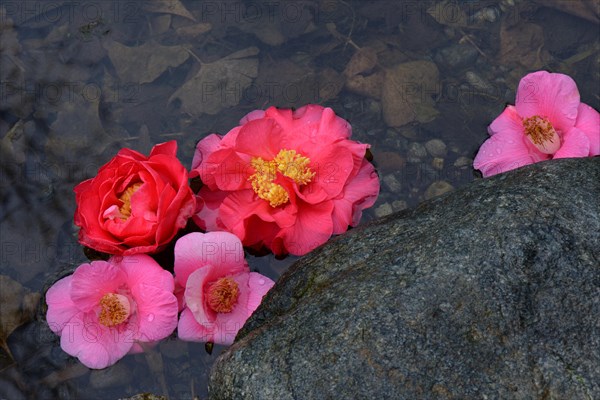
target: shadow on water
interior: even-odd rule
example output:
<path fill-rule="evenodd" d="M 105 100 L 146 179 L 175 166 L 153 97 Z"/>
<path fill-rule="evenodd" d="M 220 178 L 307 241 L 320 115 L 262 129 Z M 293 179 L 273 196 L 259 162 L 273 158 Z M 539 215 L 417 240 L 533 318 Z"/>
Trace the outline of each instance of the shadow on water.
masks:
<path fill-rule="evenodd" d="M 1 222 L 0 399 L 94 399 L 123 398 L 147 391 L 176 399 L 206 398 L 208 370 L 223 347 L 215 346 L 211 356 L 202 344 L 179 341 L 174 335 L 145 353 L 127 356 L 110 368 L 93 372 L 63 352 L 44 320 L 44 293 L 55 281 L 86 261 L 72 221 L 75 208 L 73 186 L 91 176 L 123 146 L 147 153 L 155 143 L 176 139 L 180 161 L 189 167 L 197 141 L 212 132 L 225 133 L 248 111 L 269 106 L 298 107 L 309 102 L 326 105 L 353 124 L 353 139 L 369 143 L 382 181 L 382 192 L 375 206 L 364 214 L 363 221 L 398 211 L 477 179 L 471 159 L 487 135 L 486 127 L 514 98 L 517 81 L 528 72 L 541 69 L 570 74 L 579 85 L 582 101 L 598 109 L 600 102 L 600 43 L 597 5 L 592 1 L 563 1 L 487 0 L 477 1 L 307 0 L 283 2 L 222 0 L 218 1 L 155 0 L 151 1 L 12 1 L 0 3 L 0 152 Z M 248 258 L 252 268 L 277 280 L 294 259 L 277 260 L 271 256 Z M 407 72 L 412 78 L 389 91 L 389 77 L 400 64 L 413 66 Z"/>

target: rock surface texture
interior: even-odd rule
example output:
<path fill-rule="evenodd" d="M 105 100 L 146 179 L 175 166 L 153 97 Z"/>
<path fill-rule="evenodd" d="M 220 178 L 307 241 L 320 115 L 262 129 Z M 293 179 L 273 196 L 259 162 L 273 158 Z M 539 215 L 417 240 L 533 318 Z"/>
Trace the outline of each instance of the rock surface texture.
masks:
<path fill-rule="evenodd" d="M 238 336 L 236 343 L 223 353 L 212 370 L 209 391 L 213 399 L 600 399 L 600 158 L 544 162 L 484 180 L 342 235 L 298 261 L 283 275 Z"/>

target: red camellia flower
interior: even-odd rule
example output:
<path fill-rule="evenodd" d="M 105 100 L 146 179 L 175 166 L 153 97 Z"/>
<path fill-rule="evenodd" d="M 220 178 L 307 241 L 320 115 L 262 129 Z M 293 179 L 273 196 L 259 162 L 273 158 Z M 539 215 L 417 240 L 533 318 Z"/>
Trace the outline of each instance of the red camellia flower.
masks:
<path fill-rule="evenodd" d="M 212 134 L 198 142 L 190 176 L 200 176 L 204 185 L 198 194 L 199 212 L 192 218 L 202 229 L 230 231 L 239 237 L 244 245 L 255 248 L 268 247 L 277 255 L 287 254 L 303 255 L 327 241 L 332 234 L 338 234 L 359 223 L 363 209 L 373 206 L 379 191 L 379 182 L 375 168 L 364 158 L 368 145 L 349 140 L 351 128 L 348 122 L 336 116 L 331 109 L 315 105 L 309 105 L 296 110 L 271 108 L 252 112 L 241 120 L 240 125 L 222 137 Z"/>
<path fill-rule="evenodd" d="M 194 195 L 188 184 L 188 172 L 176 157 L 177 145 L 175 140 L 154 146 L 148 157 L 130 149 L 123 149 L 109 162 L 100 168 L 96 177 L 85 181 L 75 187 L 77 208 L 75 212 L 75 224 L 80 227 L 79 236 L 79 243 L 101 252 L 120 255 L 130 255 L 140 253 L 155 253 L 172 240 L 179 229 L 184 227 L 195 210 L 195 200 Z"/>

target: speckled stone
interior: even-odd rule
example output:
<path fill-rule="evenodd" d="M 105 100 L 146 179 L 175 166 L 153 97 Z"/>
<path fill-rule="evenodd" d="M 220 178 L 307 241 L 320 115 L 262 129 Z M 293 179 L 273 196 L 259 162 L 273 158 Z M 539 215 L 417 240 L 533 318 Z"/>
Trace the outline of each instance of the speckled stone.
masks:
<path fill-rule="evenodd" d="M 447 146 L 442 140 L 438 139 L 432 139 L 427 141 L 424 146 L 429 154 L 433 157 L 444 158 L 447 154 Z"/>
<path fill-rule="evenodd" d="M 423 195 L 424 199 L 428 200 L 454 190 L 454 187 L 449 183 L 445 181 L 436 181 L 432 183 L 428 187 Z"/>
<path fill-rule="evenodd" d="M 583 159 L 567 159 L 540 163 L 477 182 L 427 202 L 417 207 L 351 230 L 297 261 L 281 278 L 239 334 L 236 343 L 221 354 L 211 373 L 209 388 L 211 399 L 423 399 L 446 398 L 473 399 L 571 399 L 600 398 L 600 264 L 600 157 Z"/>
<path fill-rule="evenodd" d="M 467 157 L 462 156 L 455 160 L 455 161 L 453 165 L 458 168 L 462 167 L 471 166 L 472 166 L 473 162 L 473 160 L 472 159 Z"/>
<path fill-rule="evenodd" d="M 472 46 L 468 44 L 456 44 L 447 47 L 443 47 L 435 56 L 435 61 L 444 67 L 453 70 L 467 67 L 471 65 L 475 62 L 479 55 L 476 49 Z"/>
<path fill-rule="evenodd" d="M 385 187 L 390 191 L 394 193 L 400 193 L 402 190 L 402 186 L 400 182 L 394 174 L 388 174 L 388 175 L 383 176 L 382 181 Z"/>
<path fill-rule="evenodd" d="M 433 158 L 431 165 L 434 169 L 439 170 L 443 170 L 444 166 L 444 160 L 445 159 L 436 157 L 437 158 Z"/>
<path fill-rule="evenodd" d="M 392 203 L 393 212 L 402 211 L 408 208 L 408 205 L 406 201 L 402 200 L 394 200 Z"/>
<path fill-rule="evenodd" d="M 377 218 L 383 217 L 389 215 L 393 213 L 393 209 L 391 204 L 389 203 L 383 203 L 375 208 L 374 212 Z"/>
<path fill-rule="evenodd" d="M 420 162 L 423 158 L 427 157 L 427 151 L 425 147 L 420 143 L 416 142 L 412 142 L 408 145 L 407 156 L 407 161 L 410 162 L 416 163 Z"/>

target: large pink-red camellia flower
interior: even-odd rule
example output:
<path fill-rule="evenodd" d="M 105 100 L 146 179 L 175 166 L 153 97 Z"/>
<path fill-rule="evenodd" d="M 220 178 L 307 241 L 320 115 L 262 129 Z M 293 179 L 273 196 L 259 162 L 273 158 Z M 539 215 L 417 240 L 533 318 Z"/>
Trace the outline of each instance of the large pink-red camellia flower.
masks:
<path fill-rule="evenodd" d="M 177 325 L 178 303 L 174 293 L 174 281 L 172 275 L 163 269 L 149 256 L 140 254 L 132 256 L 116 256 L 106 261 L 94 261 L 89 264 L 81 264 L 73 274 L 59 280 L 47 291 L 46 298 L 48 309 L 46 318 L 51 330 L 61 336 L 61 348 L 69 354 L 76 357 L 87 367 L 100 369 L 112 365 L 129 352 L 135 352 L 140 343 L 158 341 L 170 335 Z"/>
<path fill-rule="evenodd" d="M 188 172 L 176 157 L 177 145 L 175 140 L 154 146 L 148 157 L 130 149 L 122 149 L 111 161 L 100 168 L 96 177 L 85 181 L 75 187 L 77 208 L 75 212 L 75 224 L 80 227 L 79 236 L 79 243 L 101 252 L 122 255 L 130 255 L 140 253 L 154 253 L 160 250 L 173 239 L 179 229 L 184 227 L 195 210 L 195 200 L 194 195 L 188 183 Z"/>
<path fill-rule="evenodd" d="M 503 113 L 494 120 L 488 129 L 491 137 L 484 142 L 474 160 L 474 168 L 480 170 L 485 178 L 490 176 L 540 161 L 556 158 L 583 157 L 600 155 L 600 115 L 596 110 L 580 101 L 580 96 L 575 82 L 568 75 L 538 71 L 527 75 L 520 80 L 515 106 L 507 106 Z"/>
<path fill-rule="evenodd" d="M 204 185 L 199 193 L 199 211 L 192 219 L 205 230 L 226 230 L 238 236 L 244 245 L 258 249 L 265 246 L 278 255 L 286 254 L 303 255 L 327 241 L 332 235 L 341 233 L 358 224 L 364 209 L 373 205 L 379 192 L 379 182 L 375 169 L 364 157 L 368 145 L 350 140 L 351 128 L 348 122 L 336 116 L 331 109 L 315 105 L 309 105 L 296 110 L 271 108 L 252 112 L 241 120 L 240 125 L 221 137 L 215 134 L 209 135 L 198 143 L 190 175 L 199 175 Z"/>
<path fill-rule="evenodd" d="M 184 289 L 182 303 L 183 310 L 178 325 L 178 335 L 182 340 L 208 342 L 228 345 L 232 344 L 238 332 L 249 317 L 261 303 L 263 297 L 275 283 L 259 273 L 251 272 L 245 260 L 241 241 L 233 234 L 226 232 L 210 232 L 205 234 L 196 232 L 185 235 L 177 240 L 175 247 L 175 262 L 174 269 L 176 286 Z"/>

